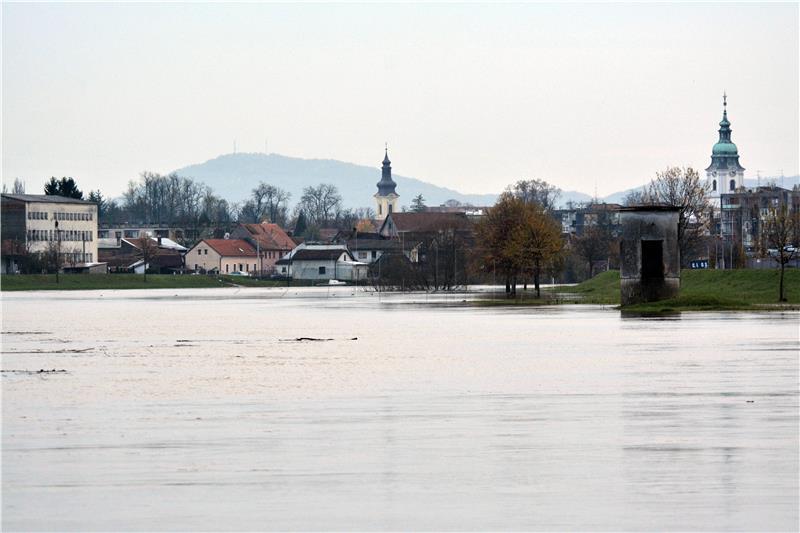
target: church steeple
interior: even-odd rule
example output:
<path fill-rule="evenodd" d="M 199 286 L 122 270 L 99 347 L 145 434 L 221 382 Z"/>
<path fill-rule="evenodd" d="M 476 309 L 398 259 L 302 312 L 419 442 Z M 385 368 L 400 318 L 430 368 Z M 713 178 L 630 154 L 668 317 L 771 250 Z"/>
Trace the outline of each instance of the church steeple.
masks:
<path fill-rule="evenodd" d="M 378 190 L 374 197 L 376 201 L 377 214 L 377 218 L 381 220 L 391 213 L 397 210 L 397 204 L 399 196 L 395 189 L 397 184 L 393 181 L 391 173 L 391 162 L 388 156 L 388 143 L 385 147 L 385 155 L 382 164 L 382 172 L 380 181 L 376 184 Z"/>
<path fill-rule="evenodd" d="M 738 149 L 731 139 L 732 128 L 727 113 L 727 94 L 723 92 L 723 114 L 722 119 L 719 123 L 719 135 L 717 143 L 712 147 L 711 164 L 706 170 L 708 186 L 712 198 L 719 196 L 720 192 L 731 192 L 743 186 L 743 173 L 745 169 L 740 165 Z"/>
<path fill-rule="evenodd" d="M 385 148 L 385 156 L 382 163 L 382 173 L 381 180 L 376 184 L 378 188 L 378 194 L 384 196 L 391 194 L 396 194 L 395 190 L 396 184 L 392 179 L 391 170 L 391 162 L 388 157 L 388 143 Z"/>

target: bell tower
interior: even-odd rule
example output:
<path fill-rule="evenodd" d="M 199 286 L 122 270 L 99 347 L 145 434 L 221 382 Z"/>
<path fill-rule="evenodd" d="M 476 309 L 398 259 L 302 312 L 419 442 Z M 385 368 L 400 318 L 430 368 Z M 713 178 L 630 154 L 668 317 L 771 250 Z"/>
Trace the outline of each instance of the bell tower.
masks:
<path fill-rule="evenodd" d="M 388 143 L 385 148 L 385 156 L 382 163 L 382 174 L 381 179 L 377 184 L 378 191 L 374 196 L 376 203 L 376 216 L 377 220 L 384 220 L 388 214 L 397 211 L 399 195 L 395 192 L 396 184 L 391 177 L 391 162 L 388 157 Z"/>
<path fill-rule="evenodd" d="M 706 170 L 707 190 L 710 198 L 717 208 L 720 202 L 720 194 L 731 193 L 744 186 L 744 167 L 740 166 L 737 146 L 732 141 L 730 123 L 727 116 L 727 95 L 723 93 L 723 115 L 718 132 L 719 138 L 716 144 L 712 147 L 711 164 Z"/>

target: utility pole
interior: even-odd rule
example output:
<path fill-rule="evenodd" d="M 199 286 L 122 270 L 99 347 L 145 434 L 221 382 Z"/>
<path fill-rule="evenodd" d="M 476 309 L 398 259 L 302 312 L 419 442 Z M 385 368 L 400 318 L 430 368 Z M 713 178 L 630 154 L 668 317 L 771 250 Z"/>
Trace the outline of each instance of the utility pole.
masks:
<path fill-rule="evenodd" d="M 55 223 L 55 228 L 57 241 L 56 260 L 56 281 L 59 285 L 60 255 L 60 247 L 61 240 L 58 220 L 56 218 Z"/>

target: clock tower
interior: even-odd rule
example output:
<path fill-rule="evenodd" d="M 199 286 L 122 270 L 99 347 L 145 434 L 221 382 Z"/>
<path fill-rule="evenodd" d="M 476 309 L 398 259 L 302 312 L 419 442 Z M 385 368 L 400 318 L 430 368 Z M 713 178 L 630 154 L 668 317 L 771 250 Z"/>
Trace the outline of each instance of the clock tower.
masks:
<path fill-rule="evenodd" d="M 727 116 L 727 95 L 723 94 L 723 115 L 722 120 L 719 124 L 719 139 L 712 149 L 711 164 L 706 170 L 707 188 L 710 199 L 719 208 L 720 194 L 730 193 L 744 186 L 744 167 L 740 166 L 737 146 L 731 140 L 731 132 L 730 123 Z"/>

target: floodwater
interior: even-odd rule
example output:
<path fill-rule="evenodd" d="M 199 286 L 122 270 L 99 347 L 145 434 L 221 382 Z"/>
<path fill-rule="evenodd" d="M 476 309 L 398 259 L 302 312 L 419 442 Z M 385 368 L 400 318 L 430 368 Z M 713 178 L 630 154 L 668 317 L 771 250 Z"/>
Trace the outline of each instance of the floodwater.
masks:
<path fill-rule="evenodd" d="M 233 289 L 8 293 L 2 294 L 2 525 L 4 530 L 792 530 L 798 529 L 798 363 L 800 313 L 701 313 L 661 319 L 621 317 L 619 311 L 598 306 L 487 308 L 460 303 L 469 296 L 380 295 L 337 289 Z"/>

